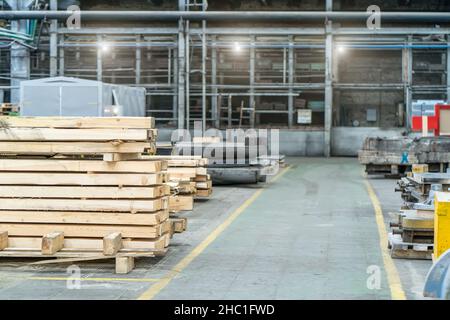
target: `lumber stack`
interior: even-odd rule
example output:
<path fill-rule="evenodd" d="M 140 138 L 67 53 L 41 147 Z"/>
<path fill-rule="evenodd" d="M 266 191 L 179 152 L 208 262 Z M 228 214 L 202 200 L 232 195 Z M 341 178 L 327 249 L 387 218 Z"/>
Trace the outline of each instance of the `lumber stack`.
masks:
<path fill-rule="evenodd" d="M 167 161 L 167 168 L 168 180 L 167 184 L 171 187 L 172 195 L 169 201 L 169 205 L 171 212 L 190 211 L 193 209 L 193 198 L 208 198 L 212 193 L 212 183 L 210 175 L 207 172 L 207 168 L 208 160 L 199 156 L 152 156 L 151 159 Z"/>
<path fill-rule="evenodd" d="M 106 161 L 115 161 L 135 159 L 139 159 L 142 153 L 155 154 L 156 131 L 153 118 L 95 118 L 91 117 L 81 118 L 59 117 L 0 117 L 0 155 L 25 156 L 35 155 L 44 156 L 67 155 L 72 157 L 97 158 L 101 157 Z"/>
<path fill-rule="evenodd" d="M 169 219 L 169 186 L 165 185 L 166 175 L 166 163 L 161 160 L 142 159 L 140 153 L 150 152 L 156 135 L 151 118 L 18 118 L 0 117 L 0 148 L 2 155 L 0 161 L 0 238 L 5 239 L 0 246 L 0 257 L 55 257 L 64 259 L 87 260 L 116 258 L 116 273 L 126 273 L 132 270 L 135 257 L 163 254 L 168 246 L 172 232 L 172 223 Z"/>

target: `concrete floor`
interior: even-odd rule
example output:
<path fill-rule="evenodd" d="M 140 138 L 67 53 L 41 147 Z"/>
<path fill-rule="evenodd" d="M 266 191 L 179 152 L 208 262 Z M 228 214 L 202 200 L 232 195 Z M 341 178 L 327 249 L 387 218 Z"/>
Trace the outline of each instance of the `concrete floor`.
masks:
<path fill-rule="evenodd" d="M 169 253 L 162 259 L 139 259 L 135 270 L 127 276 L 113 275 L 113 265 L 106 263 L 80 263 L 82 281 L 80 289 L 67 289 L 67 266 L 30 267 L 24 260 L 0 260 L 0 299 L 136 299 L 149 290 L 153 292 L 155 299 L 391 299 L 390 292 L 380 248 L 378 231 L 373 207 L 365 186 L 361 168 L 356 159 L 346 158 L 321 159 L 317 158 L 290 158 L 291 170 L 269 185 L 234 187 L 215 187 L 213 196 L 210 200 L 197 203 L 194 212 L 185 215 L 189 218 L 188 231 L 175 237 Z M 431 261 L 394 260 L 408 299 L 422 299 L 421 291 L 426 273 L 431 265 Z M 370 178 L 370 182 L 382 204 L 386 225 L 389 221 L 389 211 L 397 211 L 401 204 L 400 195 L 393 192 L 396 181 Z M 238 217 L 213 241 L 179 269 L 179 263 L 183 258 L 192 256 L 192 252 L 210 233 L 227 220 L 240 206 L 261 189 L 265 189 L 254 201 L 243 209 Z M 380 288 L 371 290 L 367 287 L 368 267 L 375 267 L 381 271 Z M 169 275 L 171 281 L 165 281 Z"/>

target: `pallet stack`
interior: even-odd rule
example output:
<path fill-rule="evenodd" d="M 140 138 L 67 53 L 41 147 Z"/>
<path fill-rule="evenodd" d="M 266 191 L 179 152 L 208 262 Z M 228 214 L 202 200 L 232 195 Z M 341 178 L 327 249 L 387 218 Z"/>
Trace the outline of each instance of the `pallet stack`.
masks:
<path fill-rule="evenodd" d="M 20 118 L 0 117 L 0 240 L 0 257 L 57 257 L 60 261 L 110 259 L 116 258 L 116 273 L 127 273 L 133 269 L 134 257 L 153 256 L 165 253 L 172 231 L 168 208 L 169 187 L 165 185 L 165 161 L 142 159 L 141 153 L 153 153 L 156 134 L 153 119 L 149 118 Z"/>

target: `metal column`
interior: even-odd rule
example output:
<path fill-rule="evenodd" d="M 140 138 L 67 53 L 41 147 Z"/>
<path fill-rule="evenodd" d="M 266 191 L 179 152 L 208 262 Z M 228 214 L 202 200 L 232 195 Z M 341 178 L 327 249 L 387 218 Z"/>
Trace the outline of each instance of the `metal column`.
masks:
<path fill-rule="evenodd" d="M 101 46 L 102 40 L 102 35 L 97 35 L 97 79 L 98 81 L 102 81 L 103 76 L 102 75 L 103 71 L 102 66 L 102 50 Z"/>
<path fill-rule="evenodd" d="M 178 24 L 178 43 L 177 62 L 177 66 L 178 71 L 177 75 L 178 93 L 178 128 L 183 129 L 185 125 L 185 100 L 186 96 L 185 89 L 186 82 L 185 78 L 186 74 L 186 49 L 185 47 L 186 43 L 184 29 L 184 23 L 183 19 L 179 19 Z M 185 11 L 186 8 L 184 0 L 179 0 L 179 11 Z"/>
<path fill-rule="evenodd" d="M 325 52 L 326 56 L 325 85 L 325 98 L 324 131 L 324 157 L 331 157 L 331 138 L 332 116 L 333 90 L 332 86 L 333 58 L 333 36 L 331 32 L 331 22 L 328 22 L 326 28 L 327 33 L 326 36 L 326 48 Z"/>
<path fill-rule="evenodd" d="M 403 71 L 404 95 L 405 104 L 406 112 L 406 128 L 411 130 L 412 125 L 411 120 L 412 122 L 412 74 L 413 68 L 412 64 L 413 56 L 411 47 L 403 49 L 402 59 Z M 412 36 L 408 36 L 408 44 L 411 45 Z"/>
<path fill-rule="evenodd" d="M 250 66 L 249 77 L 250 91 L 249 104 L 248 108 L 254 108 L 255 106 L 254 86 L 255 84 L 255 62 L 256 58 L 255 47 L 255 43 L 256 39 L 254 35 L 251 37 L 250 58 Z M 255 127 L 254 126 L 254 113 L 250 113 L 250 119 L 249 123 L 251 128 Z"/>
<path fill-rule="evenodd" d="M 53 20 L 51 21 L 50 30 L 50 76 L 53 77 L 57 76 L 58 72 L 58 22 L 57 20 Z M 51 0 L 50 3 L 50 9 L 56 11 L 58 8 L 57 4 L 57 0 Z"/>
<path fill-rule="evenodd" d="M 206 115 L 207 117 L 206 108 L 207 110 L 206 99 L 206 64 L 207 56 L 206 29 L 207 23 L 206 25 L 206 20 L 202 20 L 202 128 L 203 134 L 206 130 Z M 202 6 L 202 11 L 206 11 L 207 7 L 206 1 L 203 1 Z"/>
<path fill-rule="evenodd" d="M 446 56 L 447 73 L 446 74 L 447 80 L 446 78 L 447 90 L 447 103 L 450 103 L 450 35 L 448 35 L 447 38 L 447 42 L 448 46 Z"/>
<path fill-rule="evenodd" d="M 294 101 L 293 92 L 295 63 L 294 58 L 295 60 L 294 53 L 294 40 L 293 36 L 289 36 L 288 67 L 288 83 L 289 87 L 288 106 L 288 126 L 290 129 L 293 125 L 294 115 Z"/>
<path fill-rule="evenodd" d="M 220 125 L 220 115 L 218 107 L 218 90 L 216 86 L 217 84 L 217 50 L 215 46 L 215 41 L 216 39 L 214 35 L 212 39 L 211 58 L 211 79 L 212 91 L 211 104 L 212 116 L 214 123 L 214 127 L 218 129 L 219 129 Z"/>
<path fill-rule="evenodd" d="M 185 81 L 186 85 L 186 102 L 185 106 L 186 110 L 185 115 L 186 113 L 186 129 L 189 130 L 190 128 L 190 60 L 191 56 L 190 51 L 190 22 L 186 20 L 185 27 L 185 42 L 186 58 L 185 56 L 186 63 L 185 61 L 186 67 L 185 65 L 186 71 L 186 77 Z"/>
<path fill-rule="evenodd" d="M 179 82 L 178 75 L 178 50 L 173 50 L 173 55 L 172 59 L 173 63 L 173 67 L 172 76 L 173 76 L 172 89 L 174 93 L 173 96 L 173 106 L 172 111 L 173 123 L 176 124 L 178 119 L 178 94 L 175 94 L 175 88 L 179 88 L 178 80 Z"/>
<path fill-rule="evenodd" d="M 135 82 L 136 84 L 140 84 L 141 82 L 141 68 L 142 54 L 142 50 L 140 44 L 141 40 L 141 36 L 139 35 L 137 36 L 136 37 L 136 42 L 137 44 L 135 54 Z"/>
<path fill-rule="evenodd" d="M 11 79 L 10 83 L 12 88 L 11 89 L 11 103 L 18 104 L 20 101 L 20 85 L 21 81 L 30 79 L 30 50 L 26 47 L 19 44 L 13 44 L 11 47 L 11 54 L 10 67 Z M 11 23 L 11 30 L 16 32 L 27 33 L 27 20 L 12 20 Z M 18 0 L 16 1 L 11 1 L 10 4 L 13 10 L 26 10 L 28 1 L 22 0 Z"/>
<path fill-rule="evenodd" d="M 325 63 L 325 100 L 324 123 L 324 157 L 331 157 L 331 139 L 332 117 L 333 91 L 333 37 L 332 32 L 333 26 L 332 21 L 327 21 L 326 26 L 326 34 Z M 326 11 L 333 11 L 333 0 L 326 0 Z"/>

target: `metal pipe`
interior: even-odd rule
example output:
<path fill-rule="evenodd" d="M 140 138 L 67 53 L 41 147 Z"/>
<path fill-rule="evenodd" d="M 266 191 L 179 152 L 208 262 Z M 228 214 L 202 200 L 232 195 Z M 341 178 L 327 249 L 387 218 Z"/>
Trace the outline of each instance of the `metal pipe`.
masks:
<path fill-rule="evenodd" d="M 175 21 L 179 19 L 197 21 L 205 20 L 210 21 L 278 21 L 285 22 L 318 21 L 332 20 L 337 22 L 346 21 L 357 21 L 364 22 L 373 14 L 369 12 L 356 12 L 340 11 L 338 12 L 314 11 L 206 11 L 118 11 L 80 11 L 81 20 L 132 20 Z M 381 22 L 425 22 L 436 23 L 450 22 L 450 14 L 443 12 L 381 12 Z M 72 14 L 72 12 L 64 11 L 0 11 L 0 19 L 12 20 L 29 19 L 41 19 L 45 18 L 50 19 L 67 20 Z"/>

